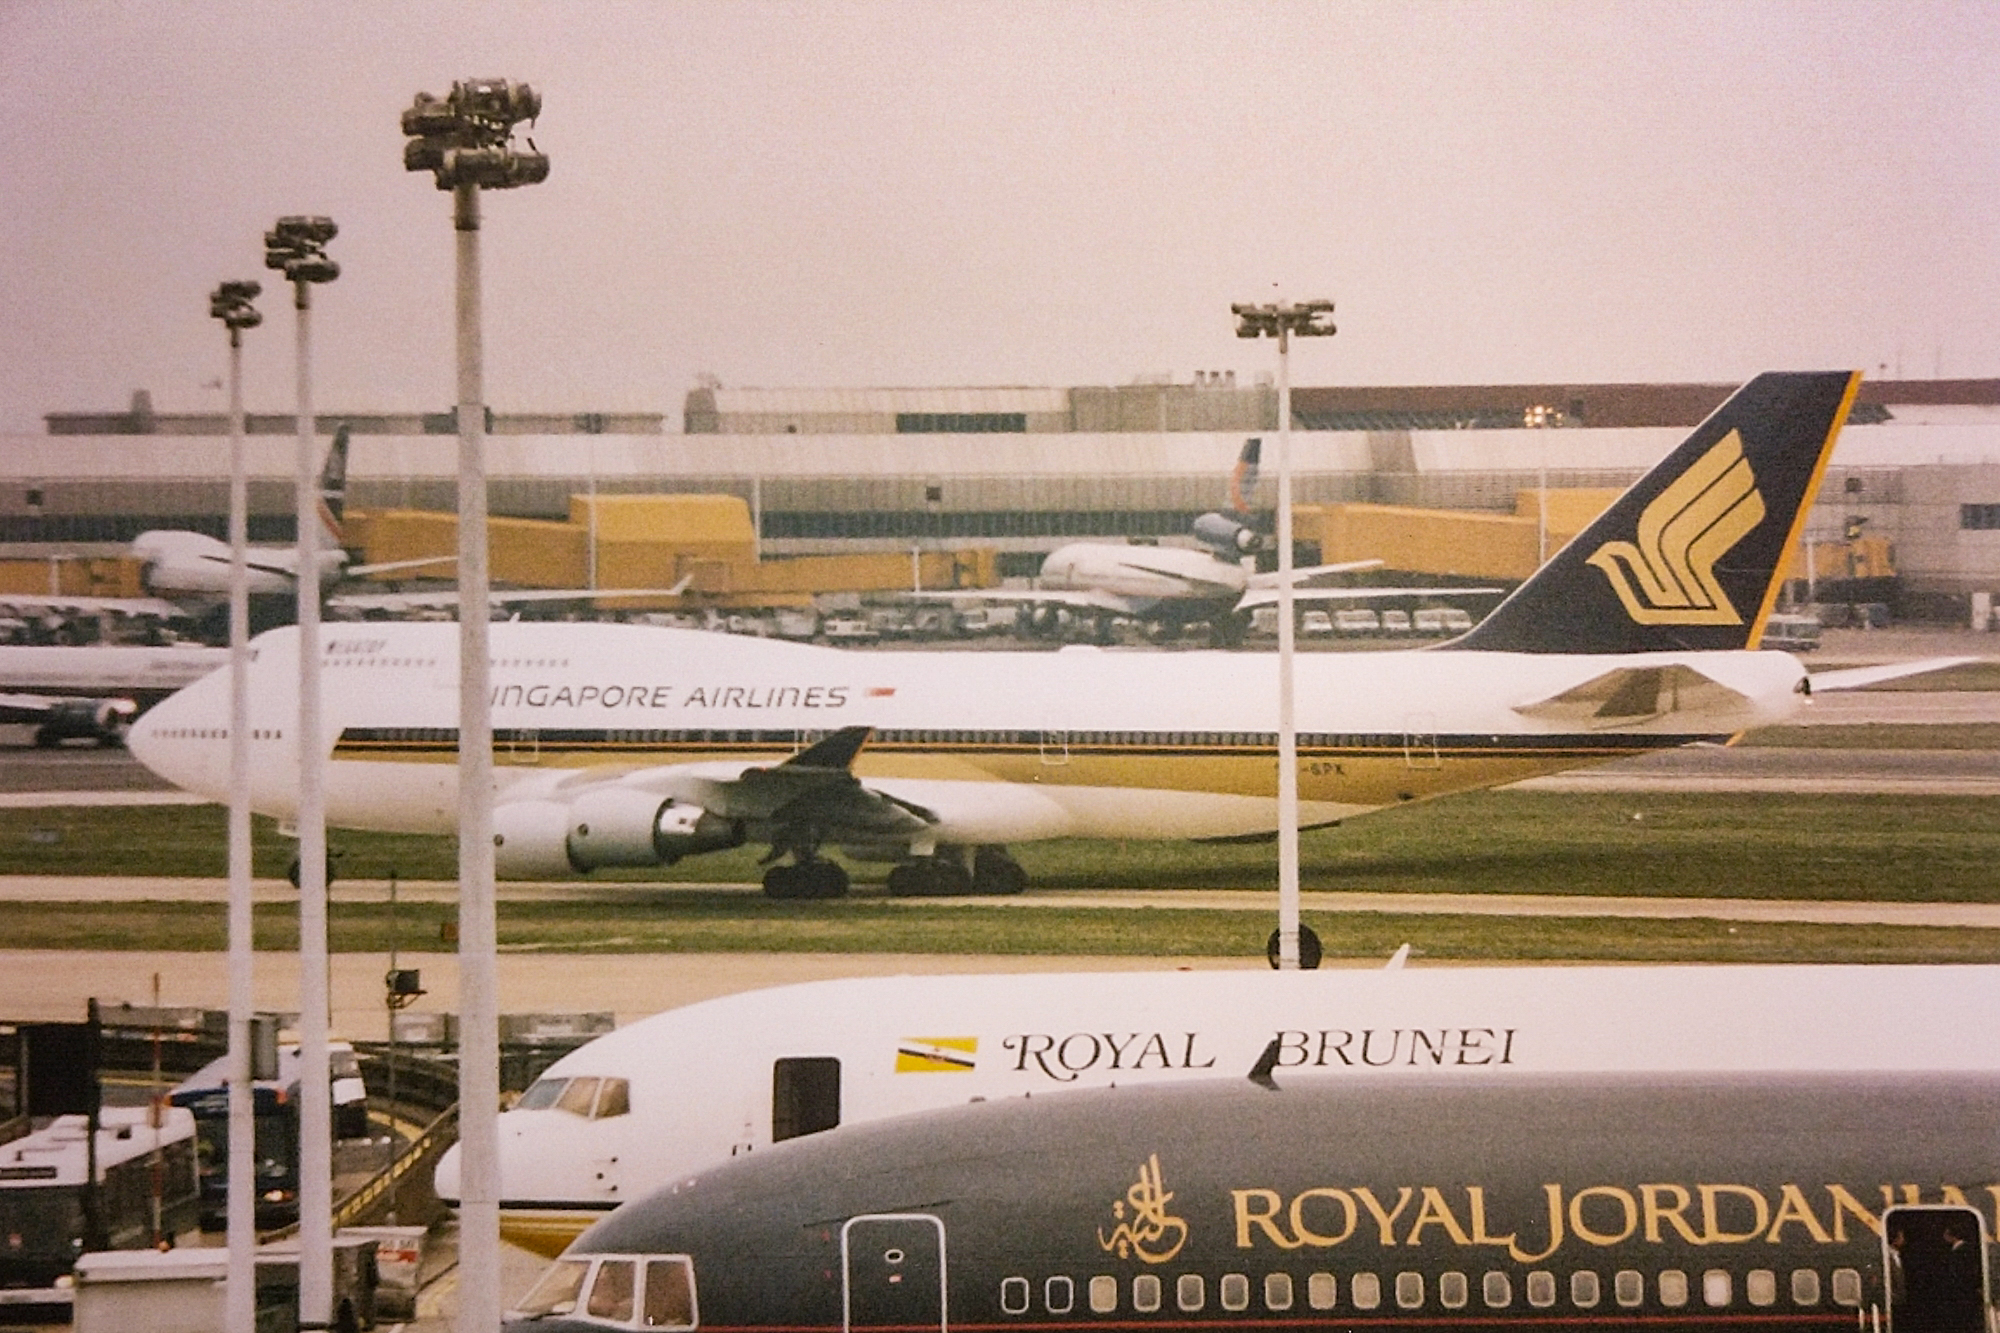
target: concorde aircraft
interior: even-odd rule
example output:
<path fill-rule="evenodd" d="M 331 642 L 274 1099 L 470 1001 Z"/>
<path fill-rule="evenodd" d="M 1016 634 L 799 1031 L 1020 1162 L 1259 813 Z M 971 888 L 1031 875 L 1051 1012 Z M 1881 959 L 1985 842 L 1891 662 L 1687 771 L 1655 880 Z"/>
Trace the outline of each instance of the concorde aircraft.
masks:
<path fill-rule="evenodd" d="M 566 878 L 602 866 L 649 866 L 753 842 L 769 847 L 763 887 L 772 897 L 831 897 L 847 892 L 848 871 L 822 851 L 894 863 L 887 886 L 896 895 L 1019 892 L 1027 878 L 1006 845 L 1043 838 L 1225 839 L 1269 836 L 1276 828 L 1276 657 L 1222 652 L 870 652 L 617 624 L 499 624 L 492 627 L 496 864 L 506 878 Z M 1694 742 L 1718 742 L 1795 716 L 1810 690 L 1847 687 L 1938 662 L 1807 677 L 1790 654 L 1753 651 L 1779 591 L 1782 570 L 1860 378 L 1837 373 L 1766 374 L 1749 383 L 1469 635 L 1425 651 L 1305 655 L 1296 665 L 1301 826 L 1321 826 L 1391 806 Z M 457 629 L 447 624 L 384 624 L 323 630 L 323 711 L 330 747 L 325 809 L 333 826 L 446 833 L 457 827 Z M 130 751 L 169 782 L 222 800 L 228 789 L 228 678 L 218 673 L 151 710 L 129 733 Z M 286 819 L 296 808 L 296 630 L 260 635 L 251 674 L 253 807 Z"/>
<path fill-rule="evenodd" d="M 742 1155 L 760 1156 L 798 1137 L 967 1102 L 1064 1096 L 1079 1089 L 1242 1077 L 1276 1039 L 1272 1073 L 1377 1081 L 1441 1077 L 1485 1087 L 1528 1077 L 1685 1073 L 1975 1071 L 2000 1070 L 2000 1026 L 1947 1017 L 1995 1012 L 2000 1003 L 2000 968 L 1964 966 L 1655 966 L 1287 971 L 1204 970 L 849 978 L 750 991 L 665 1011 L 595 1039 L 557 1061 L 499 1121 L 497 1182 L 502 1234 L 511 1243 L 550 1257 L 620 1203 Z M 460 1199 L 460 1159 L 454 1146 L 435 1173 L 440 1198 Z"/>
<path fill-rule="evenodd" d="M 1425 1329 L 1882 1330 L 1886 1333 L 1987 1333 L 1989 1228 L 2000 1196 L 1999 1075 L 1822 1073 L 1715 1076 L 1528 1076 L 1508 1083 L 1271 1074 L 1262 1061 L 1249 1076 L 977 1103 L 833 1131 L 681 1177 L 591 1227 L 519 1302 L 507 1328 L 528 1333 L 623 1327 L 737 1333 L 945 1333 L 949 1330 Z"/>

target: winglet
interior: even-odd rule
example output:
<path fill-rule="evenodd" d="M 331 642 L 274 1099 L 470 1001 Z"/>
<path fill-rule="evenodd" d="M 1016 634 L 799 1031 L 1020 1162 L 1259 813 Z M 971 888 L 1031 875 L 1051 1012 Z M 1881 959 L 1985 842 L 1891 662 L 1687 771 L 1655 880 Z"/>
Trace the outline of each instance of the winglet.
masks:
<path fill-rule="evenodd" d="M 777 767 L 784 768 L 849 769 L 859 751 L 872 734 L 873 727 L 864 725 L 842 728 L 785 760 Z"/>
<path fill-rule="evenodd" d="M 1468 634 L 1441 648 L 1536 653 L 1617 653 L 1755 648 L 1783 583 L 1785 569 L 1859 386 L 1859 371 L 1764 373 L 1743 386 L 1657 465 Z"/>

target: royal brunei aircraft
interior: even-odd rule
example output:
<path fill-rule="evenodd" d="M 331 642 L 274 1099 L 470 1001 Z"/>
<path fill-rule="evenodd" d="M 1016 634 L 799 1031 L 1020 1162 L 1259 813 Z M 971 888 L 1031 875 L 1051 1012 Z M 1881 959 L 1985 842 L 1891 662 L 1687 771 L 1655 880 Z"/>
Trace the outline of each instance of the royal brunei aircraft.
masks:
<path fill-rule="evenodd" d="M 1114 616 L 1140 621 L 1155 642 L 1177 640 L 1188 624 L 1207 623 L 1214 646 L 1240 645 L 1255 609 L 1278 601 L 1279 574 L 1254 570 L 1256 555 L 1267 548 L 1270 540 L 1252 521 L 1262 439 L 1246 440 L 1230 477 L 1228 510 L 1202 513 L 1190 527 L 1195 546 L 1076 541 L 1056 548 L 1044 558 L 1034 588 L 910 593 L 908 599 L 966 604 L 1012 603 L 1023 609 L 1027 633 L 1059 633 L 1058 612 L 1094 621 L 1099 641 L 1108 642 Z M 1294 597 L 1302 602 L 1403 600 L 1447 592 L 1463 596 L 1498 594 L 1499 588 L 1298 587 L 1299 583 L 1316 577 L 1379 568 L 1383 561 L 1372 559 L 1294 569 Z"/>
<path fill-rule="evenodd" d="M 1243 839 L 1276 830 L 1276 658 L 1215 652 L 875 653 L 623 624 L 506 624 L 492 627 L 496 866 L 505 878 L 566 878 L 602 866 L 649 866 L 753 842 L 769 847 L 764 887 L 773 898 L 844 894 L 849 872 L 821 852 L 895 863 L 887 885 L 897 895 L 1019 892 L 1026 878 L 1006 845 L 1041 839 Z M 1753 651 L 1780 589 L 1781 573 L 1859 381 L 1856 373 L 1765 374 L 1741 389 L 1675 451 L 1468 635 L 1426 651 L 1306 655 L 1296 665 L 1301 825 L 1323 826 L 1383 808 L 1689 743 L 1718 741 L 1795 716 L 1811 689 L 1843 688 L 1939 665 L 1936 661 L 1808 678 L 1792 655 Z M 334 826 L 447 833 L 457 827 L 457 629 L 446 624 L 387 624 L 324 629 L 322 711 L 329 733 L 326 815 Z M 228 681 L 218 673 L 166 701 L 131 729 L 130 750 L 168 782 L 221 799 L 228 789 Z M 253 806 L 285 819 L 296 809 L 296 630 L 259 635 L 251 675 Z"/>
<path fill-rule="evenodd" d="M 1726 966 L 1720 967 L 1408 968 L 1272 972 L 1231 970 L 873 977 L 821 981 L 723 996 L 653 1015 L 595 1039 L 555 1062 L 498 1121 L 498 1196 L 503 1237 L 548 1257 L 621 1203 L 728 1161 L 830 1130 L 970 1102 L 1063 1096 L 1081 1089 L 1243 1076 L 1276 1041 L 1267 1074 L 1331 1076 L 1362 1084 L 1438 1077 L 1481 1087 L 1559 1076 L 2000 1070 L 2000 1026 L 1936 1021 L 1936 1015 L 1990 1013 L 2000 1002 L 2000 967 Z M 435 1173 L 438 1197 L 455 1204 L 462 1197 L 459 1150 L 452 1148 Z"/>
<path fill-rule="evenodd" d="M 1822 1330 L 1826 1333 L 1988 1333 L 1990 1229 L 2000 1192 L 2000 1144 L 1991 1132 L 2000 1074 L 1979 1072 L 1540 1077 L 1481 1084 L 1447 1078 L 1355 1080 L 1273 1073 L 1264 1060 L 1235 1077 L 973 1104 L 833 1131 L 684 1176 L 594 1225 L 517 1304 L 507 1328 L 526 1333 L 633 1328 L 739 1333 L 905 1333 L 1299 1329 Z"/>

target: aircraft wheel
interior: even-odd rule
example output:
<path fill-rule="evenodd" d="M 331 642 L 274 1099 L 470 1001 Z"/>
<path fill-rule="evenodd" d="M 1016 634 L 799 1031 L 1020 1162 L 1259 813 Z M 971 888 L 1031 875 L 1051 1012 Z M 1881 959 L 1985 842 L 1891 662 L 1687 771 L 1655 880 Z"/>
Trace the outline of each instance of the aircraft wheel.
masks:
<path fill-rule="evenodd" d="M 887 886 L 891 896 L 965 896 L 974 892 L 973 880 L 963 866 L 954 861 L 932 856 L 914 858 L 895 867 L 888 876 Z"/>
<path fill-rule="evenodd" d="M 972 874 L 972 893 L 980 895 L 1010 895 L 1022 893 L 1027 885 L 1027 873 L 1003 848 L 992 846 L 979 847 L 974 855 Z"/>
<path fill-rule="evenodd" d="M 773 899 L 795 899 L 805 896 L 801 867 L 787 864 L 772 865 L 765 872 L 762 880 L 765 897 Z"/>
<path fill-rule="evenodd" d="M 1240 648 L 1245 640 L 1248 629 L 1247 618 L 1231 613 L 1222 613 L 1211 622 L 1211 639 L 1213 646 L 1221 648 Z"/>
<path fill-rule="evenodd" d="M 849 876 L 842 866 L 830 861 L 818 860 L 797 868 L 806 887 L 805 892 L 801 896 L 818 899 L 844 898 L 850 887 Z"/>
<path fill-rule="evenodd" d="M 287 879 L 295 890 L 301 888 L 302 868 L 301 858 L 295 856 L 290 862 L 287 869 Z M 329 888 L 335 881 L 335 854 L 330 848 L 326 855 L 325 883 Z"/>
<path fill-rule="evenodd" d="M 1298 931 L 1299 965 L 1302 970 L 1314 970 L 1319 967 L 1323 956 L 1322 944 L 1316 933 L 1308 926 L 1301 924 Z M 1280 933 L 1274 930 L 1267 940 L 1267 959 L 1273 969 L 1279 968 L 1280 948 Z"/>

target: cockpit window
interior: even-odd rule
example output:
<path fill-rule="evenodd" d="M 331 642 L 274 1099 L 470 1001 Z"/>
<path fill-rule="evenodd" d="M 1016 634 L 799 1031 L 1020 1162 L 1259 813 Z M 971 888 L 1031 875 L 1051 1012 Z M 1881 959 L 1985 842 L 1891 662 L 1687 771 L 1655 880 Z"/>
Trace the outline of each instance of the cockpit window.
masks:
<path fill-rule="evenodd" d="M 576 1078 L 570 1080 L 556 1102 L 556 1108 L 586 1118 L 591 1118 L 600 1080 L 593 1078 Z"/>
<path fill-rule="evenodd" d="M 586 1311 L 591 1316 L 624 1322 L 633 1316 L 635 1288 L 635 1263 L 630 1259 L 607 1259 L 600 1262 L 588 1296 Z"/>
<path fill-rule="evenodd" d="M 646 1267 L 643 1328 L 691 1329 L 695 1323 L 694 1299 L 690 1261 L 683 1257 L 648 1260 Z"/>
<path fill-rule="evenodd" d="M 588 1271 L 588 1261 L 566 1259 L 557 1261 L 546 1271 L 516 1307 L 516 1312 L 525 1317 L 533 1318 L 551 1315 L 567 1315 L 575 1311 L 583 1280 Z"/>
<path fill-rule="evenodd" d="M 606 1118 L 628 1114 L 630 1109 L 628 1080 L 619 1078 L 608 1078 L 603 1080 L 595 1112 L 596 1118 Z"/>
<path fill-rule="evenodd" d="M 516 1102 L 515 1109 L 520 1110 L 547 1109 L 555 1104 L 567 1085 L 567 1080 L 559 1078 L 543 1078 L 535 1081 Z"/>

